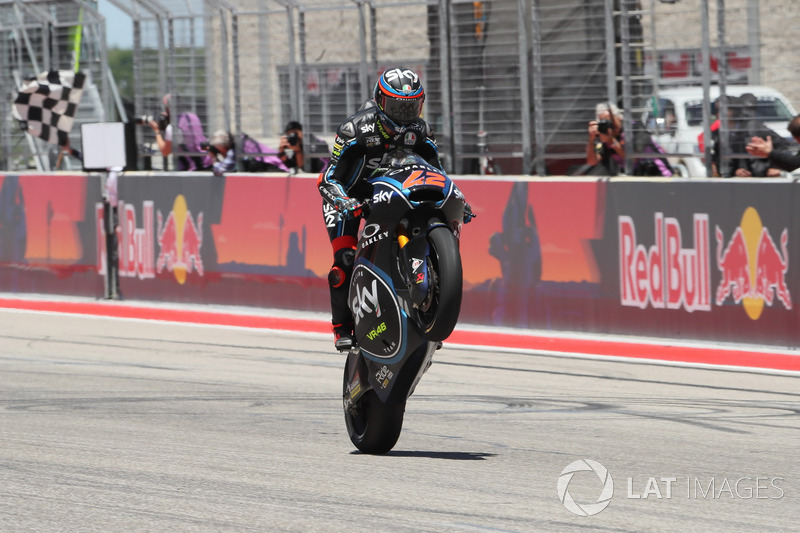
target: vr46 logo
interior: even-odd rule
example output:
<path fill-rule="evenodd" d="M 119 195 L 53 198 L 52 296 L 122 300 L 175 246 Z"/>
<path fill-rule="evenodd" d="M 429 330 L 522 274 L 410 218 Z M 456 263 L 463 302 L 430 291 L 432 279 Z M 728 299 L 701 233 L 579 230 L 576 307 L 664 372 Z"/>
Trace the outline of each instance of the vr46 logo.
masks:
<path fill-rule="evenodd" d="M 367 334 L 368 339 L 373 340 L 381 335 L 386 329 L 387 328 L 385 322 L 382 322 L 382 323 L 372 330 Z"/>

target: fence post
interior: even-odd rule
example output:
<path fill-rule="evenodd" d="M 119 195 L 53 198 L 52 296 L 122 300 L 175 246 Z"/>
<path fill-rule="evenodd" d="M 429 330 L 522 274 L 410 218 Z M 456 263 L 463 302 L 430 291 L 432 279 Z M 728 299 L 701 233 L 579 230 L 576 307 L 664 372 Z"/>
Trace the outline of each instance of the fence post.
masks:
<path fill-rule="evenodd" d="M 632 110 L 630 62 L 631 57 L 629 15 L 627 0 L 621 0 L 621 18 L 620 23 L 622 86 L 622 107 L 624 111 L 623 120 L 623 131 L 627 133 L 625 145 L 625 153 L 624 166 L 625 174 L 629 176 L 632 175 L 633 167 L 633 163 L 631 155 L 634 150 L 634 130 L 633 132 Z"/>
<path fill-rule="evenodd" d="M 536 139 L 536 149 L 534 160 L 537 175 L 542 176 L 547 175 L 547 165 L 545 165 L 545 151 L 546 145 L 544 123 L 544 83 L 542 83 L 542 32 L 541 19 L 539 11 L 539 0 L 535 0 L 531 7 L 532 29 L 531 33 L 533 50 L 533 133 Z"/>
<path fill-rule="evenodd" d="M 750 54 L 751 62 L 749 77 L 749 82 L 754 85 L 758 85 L 762 82 L 760 74 L 761 70 L 760 47 L 761 43 L 760 32 L 760 13 L 759 0 L 748 0 L 747 9 L 747 15 L 748 49 Z"/>
<path fill-rule="evenodd" d="M 706 176 L 711 177 L 711 48 L 709 31 L 708 10 L 708 0 L 700 0 L 700 25 L 702 26 L 703 40 L 701 47 L 702 61 L 701 70 L 703 78 L 703 130 L 704 150 L 703 157 L 705 157 L 706 167 Z"/>
<path fill-rule="evenodd" d="M 719 137 L 720 141 L 719 158 L 719 172 L 720 176 L 725 177 L 729 176 L 730 164 L 730 124 L 727 119 L 728 115 L 727 90 L 727 57 L 725 31 L 725 4 L 724 0 L 717 0 L 718 58 L 718 81 L 720 93 L 720 97 L 718 100 L 718 117 L 720 120 Z"/>
<path fill-rule="evenodd" d="M 455 161 L 455 135 L 453 130 L 452 111 L 452 101 L 450 67 L 450 43 L 448 35 L 448 10 L 449 4 L 448 0 L 439 0 L 438 9 L 439 33 L 440 53 L 439 51 L 442 107 L 442 126 L 443 130 L 442 135 L 449 139 L 446 149 L 446 156 L 447 172 L 453 172 Z"/>
<path fill-rule="evenodd" d="M 616 34 L 614 20 L 614 0 L 605 0 L 605 11 L 606 41 L 605 45 L 606 49 L 606 66 L 607 88 L 608 100 L 616 104 L 618 98 L 617 91 L 616 68 L 616 47 L 615 38 Z"/>
<path fill-rule="evenodd" d="M 359 82 L 361 90 L 361 100 L 362 102 L 369 98 L 369 92 L 368 87 L 369 85 L 367 69 L 367 52 L 366 43 L 367 39 L 366 28 L 366 22 L 364 12 L 363 2 L 358 2 L 357 6 L 359 21 L 359 54 L 360 59 L 359 72 Z M 370 17 L 373 24 L 371 25 L 374 35 L 374 17 Z M 371 53 L 376 54 L 376 50 L 373 49 Z M 350 113 L 356 110 L 349 110 Z"/>
<path fill-rule="evenodd" d="M 296 67 L 296 47 L 295 40 L 296 38 L 294 24 L 294 17 L 291 4 L 286 6 L 287 12 L 287 16 L 289 55 L 289 77 L 290 113 L 292 118 L 298 116 L 298 106 L 299 94 Z"/>
<path fill-rule="evenodd" d="M 234 127 L 233 131 L 238 134 L 242 131 L 241 116 L 241 77 L 239 55 L 239 38 L 238 15 L 235 10 L 235 8 L 231 8 L 232 10 L 231 22 L 232 26 L 232 34 L 231 38 L 232 42 L 233 83 L 234 95 Z"/>
<path fill-rule="evenodd" d="M 530 15 L 528 11 L 530 0 L 518 0 L 519 33 L 518 44 L 520 75 L 521 117 L 522 174 L 528 174 L 531 170 L 531 146 L 532 142 L 531 129 L 531 113 L 530 80 L 528 47 L 530 31 Z"/>

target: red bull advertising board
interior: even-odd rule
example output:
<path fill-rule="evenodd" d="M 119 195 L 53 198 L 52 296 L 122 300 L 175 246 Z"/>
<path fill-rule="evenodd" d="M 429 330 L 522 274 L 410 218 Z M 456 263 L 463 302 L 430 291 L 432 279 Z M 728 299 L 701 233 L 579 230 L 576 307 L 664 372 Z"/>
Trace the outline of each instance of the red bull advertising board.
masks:
<path fill-rule="evenodd" d="M 462 322 L 550 331 L 571 330 L 686 340 L 691 339 L 800 348 L 797 267 L 800 263 L 800 225 L 792 214 L 800 208 L 793 191 L 800 185 L 788 180 L 665 180 L 454 177 L 479 218 L 463 228 L 461 239 L 464 279 Z M 321 199 L 312 176 L 187 173 L 158 174 L 131 172 L 120 176 L 116 231 L 119 287 L 123 299 L 264 307 L 327 312 L 331 308 L 326 276 L 333 257 L 321 213 Z M 0 291 L 69 294 L 103 297 L 108 253 L 99 176 L 86 175 L 28 175 L 0 176 Z"/>
<path fill-rule="evenodd" d="M 616 284 L 608 274 L 603 277 L 607 292 L 613 289 L 619 297 L 618 328 L 632 333 L 668 337 L 683 337 L 761 344 L 797 345 L 793 329 L 799 318 L 793 300 L 799 289 L 792 267 L 797 264 L 798 244 L 793 242 L 793 235 L 800 235 L 800 229 L 793 228 L 794 182 L 705 181 L 701 182 L 612 182 L 608 188 L 614 210 L 607 214 L 606 229 L 616 228 Z M 595 246 L 605 270 L 613 268 L 615 263 L 603 246 L 613 244 L 605 237 L 602 245 Z"/>

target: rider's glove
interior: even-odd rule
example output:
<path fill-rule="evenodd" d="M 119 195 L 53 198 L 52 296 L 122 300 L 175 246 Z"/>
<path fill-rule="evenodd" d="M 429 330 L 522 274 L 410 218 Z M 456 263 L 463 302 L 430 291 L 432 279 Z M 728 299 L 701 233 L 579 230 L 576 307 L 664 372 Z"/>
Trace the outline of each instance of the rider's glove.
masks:
<path fill-rule="evenodd" d="M 343 219 L 355 218 L 361 215 L 363 206 L 356 199 L 347 197 L 336 198 L 334 205 L 335 208 Z"/>
<path fill-rule="evenodd" d="M 472 211 L 471 206 L 467 203 L 465 203 L 463 219 L 464 224 L 471 222 L 470 221 L 477 216 Z"/>

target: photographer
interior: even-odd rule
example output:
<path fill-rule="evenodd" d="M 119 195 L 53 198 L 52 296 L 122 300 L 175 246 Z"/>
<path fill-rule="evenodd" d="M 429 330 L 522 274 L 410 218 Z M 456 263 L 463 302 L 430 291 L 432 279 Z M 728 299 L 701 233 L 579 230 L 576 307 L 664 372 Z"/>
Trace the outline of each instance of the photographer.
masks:
<path fill-rule="evenodd" d="M 596 120 L 589 121 L 588 132 L 588 140 L 586 154 L 586 163 L 592 167 L 586 174 L 612 176 L 617 175 L 624 164 L 625 154 L 625 142 L 622 127 L 623 113 L 615 104 L 608 102 L 603 102 L 596 105 Z"/>
<path fill-rule="evenodd" d="M 281 137 L 278 149 L 278 156 L 283 163 L 294 173 L 303 168 L 304 163 L 303 136 L 302 125 L 296 121 L 289 121 L 284 130 L 284 135 Z"/>
<path fill-rule="evenodd" d="M 163 157 L 168 157 L 172 152 L 172 126 L 170 122 L 169 112 L 164 112 L 159 116 L 158 120 L 150 120 L 148 124 L 153 130 L 155 134 L 157 143 L 159 150 Z"/>
<path fill-rule="evenodd" d="M 163 98 L 164 110 L 159 116 L 157 120 L 150 116 L 143 117 L 143 121 L 154 131 L 157 145 L 161 154 L 165 158 L 172 154 L 172 147 L 173 133 L 170 118 L 169 102 L 172 95 L 167 94 Z"/>
<path fill-rule="evenodd" d="M 203 143 L 203 147 L 211 156 L 215 161 L 212 167 L 213 172 L 215 176 L 221 176 L 226 172 L 234 171 L 236 165 L 235 152 L 231 135 L 226 130 L 217 130 L 212 136 L 208 143 Z"/>

